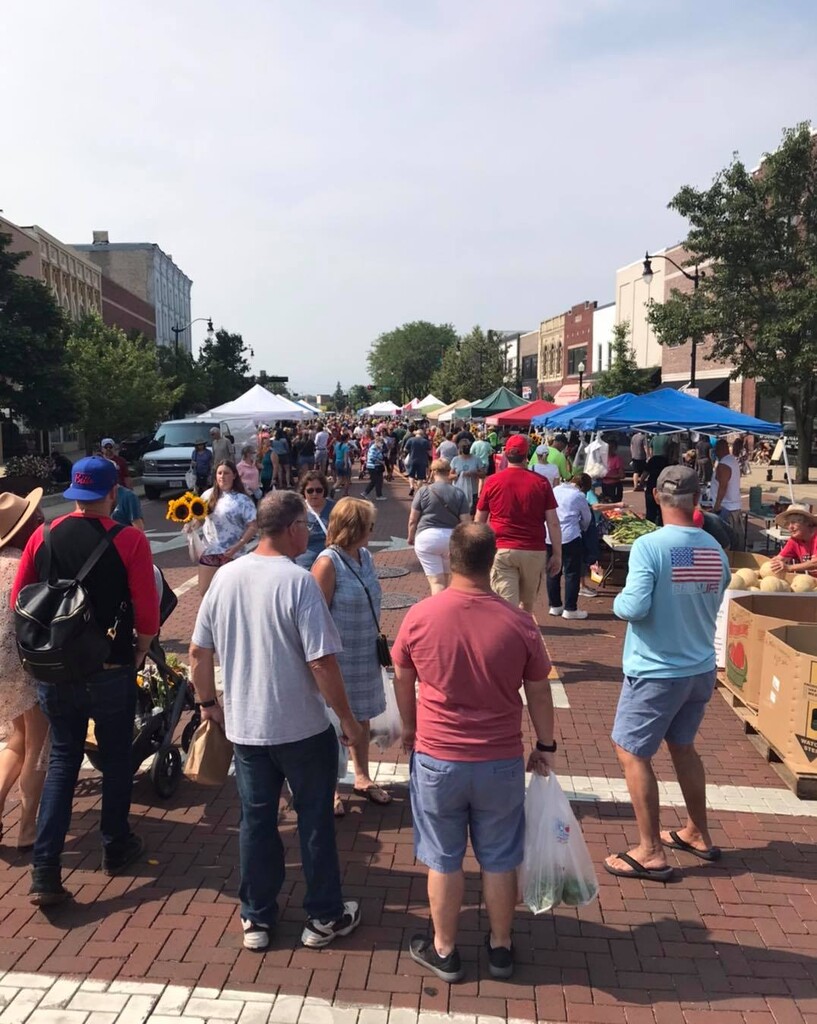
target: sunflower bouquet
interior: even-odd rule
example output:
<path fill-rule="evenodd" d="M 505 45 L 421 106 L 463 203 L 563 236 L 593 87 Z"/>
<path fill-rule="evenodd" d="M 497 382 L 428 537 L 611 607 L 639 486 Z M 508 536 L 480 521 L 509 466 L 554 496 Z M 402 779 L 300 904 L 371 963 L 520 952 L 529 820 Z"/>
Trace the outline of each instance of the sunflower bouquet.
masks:
<path fill-rule="evenodd" d="M 207 503 L 200 497 L 188 491 L 179 498 L 168 502 L 166 518 L 171 521 L 181 525 L 186 525 L 195 521 L 203 520 L 207 514 Z"/>

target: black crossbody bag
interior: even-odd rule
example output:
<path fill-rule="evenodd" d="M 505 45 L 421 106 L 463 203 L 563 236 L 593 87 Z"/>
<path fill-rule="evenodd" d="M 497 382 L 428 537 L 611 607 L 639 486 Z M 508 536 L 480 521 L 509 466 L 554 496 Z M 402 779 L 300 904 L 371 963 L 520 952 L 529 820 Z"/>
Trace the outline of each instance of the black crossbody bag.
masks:
<path fill-rule="evenodd" d="M 366 595 L 375 624 L 378 631 L 376 639 L 376 647 L 379 663 L 384 668 L 392 668 L 392 660 L 387 637 L 381 631 L 379 622 L 370 593 L 367 586 L 350 561 L 340 550 L 337 546 L 333 546 L 348 567 L 361 585 Z"/>

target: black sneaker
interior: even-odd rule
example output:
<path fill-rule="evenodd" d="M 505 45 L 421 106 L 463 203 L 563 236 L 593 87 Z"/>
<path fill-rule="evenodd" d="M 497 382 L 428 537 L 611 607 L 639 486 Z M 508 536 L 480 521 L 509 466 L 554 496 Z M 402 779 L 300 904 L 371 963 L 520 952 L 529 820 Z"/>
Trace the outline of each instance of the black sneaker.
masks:
<path fill-rule="evenodd" d="M 115 852 L 111 853 L 104 851 L 102 866 L 103 873 L 109 876 L 114 876 L 121 873 L 141 856 L 144 850 L 144 840 L 134 833 L 130 833 L 126 840 Z"/>
<path fill-rule="evenodd" d="M 507 979 L 512 976 L 514 969 L 514 957 L 513 944 L 509 947 L 491 947 L 490 932 L 486 937 L 485 941 L 488 957 L 490 975 L 496 979 Z"/>
<path fill-rule="evenodd" d="M 356 901 L 346 901 L 343 906 L 344 912 L 342 916 L 336 920 L 326 922 L 311 918 L 307 922 L 301 937 L 302 944 L 310 948 L 321 948 L 327 946 L 336 938 L 346 936 L 356 929 L 360 922 L 361 918 L 359 906 Z"/>
<path fill-rule="evenodd" d="M 242 918 L 241 921 L 243 933 L 243 948 L 253 951 L 264 952 L 269 946 L 271 930 L 267 927 Z"/>
<path fill-rule="evenodd" d="M 464 975 L 459 952 L 455 949 L 445 957 L 441 957 L 436 950 L 433 940 L 423 935 L 417 935 L 410 940 L 409 951 L 411 958 L 417 963 L 423 965 L 443 981 L 449 983 L 455 983 L 461 981 Z"/>
<path fill-rule="evenodd" d="M 71 894 L 62 886 L 60 869 L 51 867 L 41 868 L 32 869 L 32 880 L 29 895 L 30 902 L 35 906 L 44 907 L 56 906 L 71 898 Z"/>

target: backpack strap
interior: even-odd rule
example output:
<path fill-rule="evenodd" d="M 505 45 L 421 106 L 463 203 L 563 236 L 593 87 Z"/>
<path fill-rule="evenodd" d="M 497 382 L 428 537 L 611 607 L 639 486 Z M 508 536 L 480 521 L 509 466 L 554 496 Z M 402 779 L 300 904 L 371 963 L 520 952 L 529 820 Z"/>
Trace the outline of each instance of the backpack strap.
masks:
<path fill-rule="evenodd" d="M 45 554 L 44 575 L 46 581 L 51 582 L 51 569 L 53 549 L 51 533 L 49 524 L 43 524 L 43 546 Z"/>
<path fill-rule="evenodd" d="M 113 544 L 113 540 L 125 527 L 119 524 L 109 531 L 103 529 L 104 533 L 98 545 L 92 552 L 77 574 L 75 578 L 78 583 L 82 583 L 98 562 L 109 546 L 113 547 L 117 555 L 116 549 Z"/>

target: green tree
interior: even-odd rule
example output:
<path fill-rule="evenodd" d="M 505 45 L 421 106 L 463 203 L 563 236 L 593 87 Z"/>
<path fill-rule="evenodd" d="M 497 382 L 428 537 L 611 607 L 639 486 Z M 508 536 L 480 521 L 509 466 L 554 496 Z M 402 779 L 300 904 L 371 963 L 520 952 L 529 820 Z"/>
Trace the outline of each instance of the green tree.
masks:
<path fill-rule="evenodd" d="M 625 393 L 641 394 L 652 390 L 655 370 L 639 368 L 630 340 L 630 321 L 624 321 L 613 328 L 613 339 L 611 343 L 610 366 L 608 370 L 600 372 L 593 380 L 593 395 L 612 397 Z"/>
<path fill-rule="evenodd" d="M 347 401 L 350 408 L 354 410 L 373 404 L 370 394 L 365 385 L 358 384 L 351 387 L 347 395 Z"/>
<path fill-rule="evenodd" d="M 757 380 L 764 393 L 779 396 L 792 408 L 798 437 L 798 481 L 807 482 L 817 396 L 817 143 L 807 123 L 784 131 L 780 148 L 764 156 L 760 171 L 750 172 L 737 157 L 717 175 L 711 188 L 703 190 L 684 185 L 668 205 L 687 219 L 691 228 L 684 244 L 692 263 L 707 265 L 696 296 L 675 292 L 665 304 L 651 303 L 648 316 L 662 344 L 680 344 L 693 335 L 712 338 L 711 358 L 732 364 L 731 378 L 743 377 Z"/>
<path fill-rule="evenodd" d="M 179 416 L 206 411 L 209 407 L 210 381 L 201 364 L 189 353 L 185 351 L 176 352 L 172 346 L 157 346 L 156 351 L 160 372 L 170 388 L 179 395 L 174 408 L 174 415 Z"/>
<path fill-rule="evenodd" d="M 168 414 L 172 406 L 179 399 L 181 389 L 172 387 L 161 372 L 155 344 L 143 337 L 131 341 L 121 329 L 105 325 L 97 314 L 90 314 L 73 327 L 68 342 L 69 374 L 78 405 L 76 424 L 84 433 L 87 447 L 106 434 L 119 437 L 138 431 L 147 431 Z"/>
<path fill-rule="evenodd" d="M 254 356 L 254 351 L 244 343 L 241 334 L 232 333 L 222 328 L 206 340 L 199 354 L 198 363 L 207 381 L 208 387 L 208 398 L 207 407 L 212 408 L 237 398 L 251 386 L 249 359 Z"/>
<path fill-rule="evenodd" d="M 0 232 L 0 408 L 8 408 L 14 416 L 24 417 L 28 425 L 36 429 L 46 429 L 70 423 L 76 411 L 74 397 L 66 379 L 66 357 L 67 319 L 46 284 L 15 272 L 26 254 L 10 252 L 11 236 Z"/>
<path fill-rule="evenodd" d="M 431 379 L 440 366 L 447 351 L 455 346 L 458 338 L 452 324 L 437 325 L 423 321 L 416 321 L 382 334 L 373 344 L 366 359 L 375 389 L 398 404 L 405 403 L 415 397 L 421 398 L 429 391 Z"/>
<path fill-rule="evenodd" d="M 347 396 L 343 389 L 340 381 L 338 381 L 334 392 L 330 399 L 332 407 L 339 412 L 345 409 L 347 404 Z"/>
<path fill-rule="evenodd" d="M 431 383 L 431 390 L 441 401 L 451 402 L 464 397 L 475 401 L 485 397 L 504 383 L 505 370 L 503 354 L 492 332 L 485 333 L 479 326 L 475 326 L 469 334 L 463 336 L 458 343 L 447 350 L 440 367 L 433 377 Z"/>

